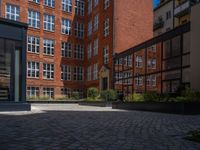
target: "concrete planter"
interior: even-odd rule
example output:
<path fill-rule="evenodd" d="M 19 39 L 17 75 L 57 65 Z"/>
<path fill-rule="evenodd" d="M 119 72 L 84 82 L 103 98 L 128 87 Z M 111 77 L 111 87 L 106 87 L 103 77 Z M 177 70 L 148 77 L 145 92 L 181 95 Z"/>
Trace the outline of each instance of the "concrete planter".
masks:
<path fill-rule="evenodd" d="M 79 102 L 79 105 L 87 106 L 91 106 L 102 107 L 112 107 L 112 102 L 108 102 L 102 101 L 103 102 L 99 101 L 96 102 L 94 101 L 89 102 L 91 101 L 87 102 Z"/>
<path fill-rule="evenodd" d="M 34 103 L 49 104 L 56 104 L 60 103 L 71 104 L 78 104 L 78 103 L 83 101 L 81 100 L 29 100 L 26 102 L 30 103 Z"/>
<path fill-rule="evenodd" d="M 11 111 L 30 111 L 31 109 L 31 105 L 27 103 L 24 103 L 20 102 L 22 103 L 12 102 L 8 102 L 4 103 L 0 103 L 0 112 Z"/>
<path fill-rule="evenodd" d="M 184 103 L 166 102 L 139 102 L 133 103 L 113 102 L 112 104 L 112 108 L 115 109 L 133 110 L 147 111 L 158 112 L 168 113 L 181 114 L 185 114 L 187 115 L 192 114 L 200 114 L 200 102 L 192 103 Z"/>

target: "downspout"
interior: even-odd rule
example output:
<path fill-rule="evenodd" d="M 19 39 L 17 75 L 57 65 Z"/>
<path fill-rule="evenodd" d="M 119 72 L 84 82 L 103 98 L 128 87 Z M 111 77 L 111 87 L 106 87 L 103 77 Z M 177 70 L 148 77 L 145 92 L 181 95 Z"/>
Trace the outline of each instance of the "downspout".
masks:
<path fill-rule="evenodd" d="M 114 60 L 115 54 L 115 1 L 113 0 L 113 13 L 112 11 L 113 15 L 113 36 L 112 34 L 113 38 L 112 43 L 113 47 L 112 60 L 112 82 L 111 85 L 112 83 L 111 88 L 114 89 L 115 85 L 114 87 L 115 83 L 115 58 Z"/>
<path fill-rule="evenodd" d="M 1 14 L 1 10 L 2 12 L 1 7 L 2 0 L 0 0 L 0 17 L 2 17 Z"/>

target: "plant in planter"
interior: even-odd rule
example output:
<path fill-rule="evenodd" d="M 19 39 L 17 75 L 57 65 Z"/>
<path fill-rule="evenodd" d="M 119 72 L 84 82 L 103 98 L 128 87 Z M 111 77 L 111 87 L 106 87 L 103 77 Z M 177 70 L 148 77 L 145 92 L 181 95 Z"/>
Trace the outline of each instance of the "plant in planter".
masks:
<path fill-rule="evenodd" d="M 143 93 L 144 100 L 148 102 L 159 102 L 160 100 L 160 95 L 156 92 L 148 92 L 144 94 Z"/>
<path fill-rule="evenodd" d="M 57 95 L 55 99 L 58 100 L 68 100 L 70 98 L 66 95 Z"/>
<path fill-rule="evenodd" d="M 38 98 L 39 97 L 31 96 L 27 96 L 27 100 L 31 100 L 29 101 L 33 100 L 37 100 Z"/>
<path fill-rule="evenodd" d="M 47 96 L 43 95 L 45 96 L 41 96 L 40 95 L 39 100 L 50 100 L 52 99 L 48 96 Z"/>
<path fill-rule="evenodd" d="M 79 92 L 73 92 L 71 98 L 76 100 L 80 99 L 80 95 Z"/>
<path fill-rule="evenodd" d="M 112 89 L 108 90 L 102 91 L 100 95 L 102 96 L 100 97 L 106 101 L 113 101 L 117 100 L 117 92 L 114 90 L 110 90 Z"/>
<path fill-rule="evenodd" d="M 90 100 L 96 100 L 99 94 L 98 89 L 93 87 L 91 88 L 89 88 L 87 92 L 87 99 Z"/>
<path fill-rule="evenodd" d="M 125 98 L 125 101 L 128 102 L 143 102 L 144 100 L 144 96 L 145 95 L 141 94 L 133 93 L 135 94 L 131 94 Z"/>

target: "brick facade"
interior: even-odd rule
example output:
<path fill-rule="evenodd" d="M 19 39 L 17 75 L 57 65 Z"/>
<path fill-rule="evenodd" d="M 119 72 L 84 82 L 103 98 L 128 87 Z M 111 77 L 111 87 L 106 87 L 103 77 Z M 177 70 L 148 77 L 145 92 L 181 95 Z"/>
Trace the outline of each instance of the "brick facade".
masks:
<path fill-rule="evenodd" d="M 6 8 L 6 4 L 11 4 L 20 7 L 20 21 L 27 23 L 28 21 L 28 10 L 31 9 L 40 12 L 40 29 L 29 27 L 28 31 L 28 35 L 35 36 L 40 38 L 40 50 L 39 54 L 27 52 L 27 61 L 32 61 L 39 62 L 40 69 L 39 74 L 39 78 L 27 78 L 27 87 L 39 87 L 40 95 L 42 95 L 44 87 L 54 88 L 54 97 L 61 95 L 61 88 L 67 88 L 72 90 L 81 90 L 85 91 L 88 87 L 101 87 L 100 72 L 101 68 L 104 66 L 109 69 L 109 84 L 108 88 L 112 88 L 113 71 L 113 57 L 114 53 L 120 52 L 152 37 L 152 29 L 153 11 L 152 0 L 126 0 L 122 2 L 121 0 L 109 0 L 109 6 L 106 10 L 104 0 L 99 0 L 98 5 L 94 7 L 94 0 L 93 0 L 92 11 L 89 15 L 88 10 L 88 0 L 85 0 L 85 11 L 84 16 L 75 15 L 75 0 L 72 0 L 72 12 L 69 13 L 62 11 L 62 0 L 55 0 L 55 8 L 48 7 L 44 5 L 44 0 L 40 0 L 40 4 L 26 0 L 2 0 L 1 7 L 1 17 L 5 17 Z M 43 14 L 49 14 L 55 16 L 55 32 L 45 31 L 43 21 L 44 19 Z M 43 44 L 43 39 L 51 39 L 55 41 L 54 54 L 53 56 L 46 55 L 43 53 L 44 49 Z M 54 78 L 51 80 L 47 80 L 43 78 L 43 63 L 54 64 Z M 72 42 L 72 58 L 67 58 L 61 57 L 61 42 Z M 72 34 L 70 35 L 65 35 L 61 33 L 61 28 L 62 18 L 71 20 Z M 71 81 L 65 81 L 61 80 L 61 66 L 62 64 L 71 66 Z M 74 48 L 76 44 L 84 45 L 84 60 L 79 60 L 74 58 Z M 76 22 L 84 23 L 84 38 L 82 39 L 75 37 L 74 32 L 75 34 L 74 27 Z M 84 77 L 82 81 L 77 81 L 73 80 L 74 72 L 74 66 L 83 66 Z M 94 22 L 94 17 L 99 14 L 98 30 L 92 33 L 90 37 L 88 35 L 88 24 L 92 19 L 92 27 Z M 103 58 L 103 49 L 107 44 L 109 48 L 109 57 L 108 64 L 104 65 Z M 104 23 L 106 18 L 109 18 L 109 35 L 104 38 Z M 93 43 L 96 38 L 98 38 L 98 54 L 93 56 Z M 93 80 L 93 74 L 94 64 L 98 64 L 98 79 Z M 88 66 L 92 66 L 91 73 L 92 79 L 88 82 L 87 75 L 87 70 Z M 92 43 L 92 57 L 88 60 L 88 49 L 89 43 Z"/>

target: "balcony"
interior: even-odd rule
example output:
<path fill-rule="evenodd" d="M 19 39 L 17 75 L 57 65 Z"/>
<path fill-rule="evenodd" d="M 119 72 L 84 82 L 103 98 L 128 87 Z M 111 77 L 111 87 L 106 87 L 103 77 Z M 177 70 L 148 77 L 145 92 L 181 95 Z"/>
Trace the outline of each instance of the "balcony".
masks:
<path fill-rule="evenodd" d="M 164 22 L 162 18 L 160 18 L 154 22 L 153 30 L 155 31 L 156 30 L 164 27 Z"/>
<path fill-rule="evenodd" d="M 188 0 L 180 4 L 176 7 L 174 11 L 174 15 L 175 17 L 179 17 L 184 15 L 188 13 L 190 9 L 191 5 L 190 1 Z"/>

